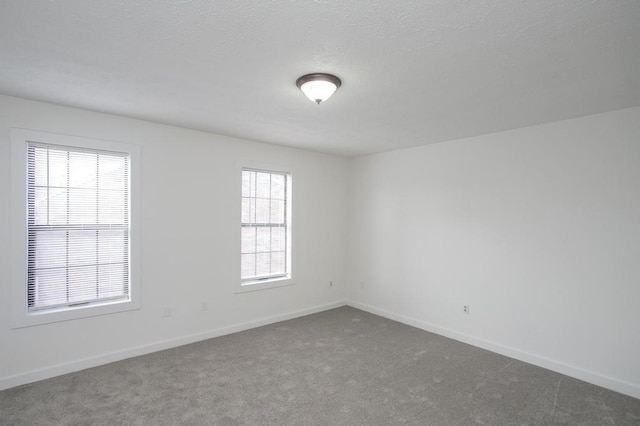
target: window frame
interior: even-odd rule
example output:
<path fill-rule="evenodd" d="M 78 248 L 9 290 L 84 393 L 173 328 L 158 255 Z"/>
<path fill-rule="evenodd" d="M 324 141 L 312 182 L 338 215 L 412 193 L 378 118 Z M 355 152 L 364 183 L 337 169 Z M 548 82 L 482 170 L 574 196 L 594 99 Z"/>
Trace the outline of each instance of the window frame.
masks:
<path fill-rule="evenodd" d="M 237 219 L 237 250 L 235 251 L 237 260 L 234 264 L 236 268 L 234 275 L 237 279 L 234 293 L 240 293 L 286 286 L 292 285 L 295 283 L 293 274 L 294 270 L 293 255 L 294 237 L 294 214 L 293 203 L 295 198 L 293 181 L 295 174 L 291 167 L 287 167 L 280 165 L 250 162 L 244 162 L 237 165 L 237 189 L 236 194 L 238 202 Z M 285 175 L 287 180 L 286 191 L 286 201 L 285 212 L 287 233 L 286 264 L 286 273 L 282 275 L 258 279 L 241 279 L 241 236 L 243 224 L 242 219 L 242 175 L 243 171 L 249 171 L 280 174 Z"/>
<path fill-rule="evenodd" d="M 12 213 L 12 244 L 11 327 L 17 328 L 140 309 L 140 302 L 139 256 L 140 250 L 139 225 L 139 193 L 140 147 L 132 144 L 22 129 L 10 128 L 12 145 L 11 155 Z M 59 146 L 88 151 L 108 151 L 126 154 L 129 159 L 129 293 L 128 299 L 97 302 L 76 306 L 68 306 L 39 310 L 28 310 L 28 254 L 27 250 L 28 230 L 28 143 Z"/>

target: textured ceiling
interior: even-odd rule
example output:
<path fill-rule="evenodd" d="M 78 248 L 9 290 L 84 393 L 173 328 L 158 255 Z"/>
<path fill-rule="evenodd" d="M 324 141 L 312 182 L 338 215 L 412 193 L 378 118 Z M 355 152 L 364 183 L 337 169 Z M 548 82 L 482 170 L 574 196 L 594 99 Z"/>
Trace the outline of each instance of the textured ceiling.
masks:
<path fill-rule="evenodd" d="M 268 142 L 351 156 L 409 147 L 640 105 L 640 1 L 526 0 L 305 1 L 117 0 L 3 0 L 0 4 L 0 93 L 47 101 Z M 309 101 L 295 86 L 296 77 L 309 72 L 334 72 L 344 83 L 331 99 L 319 106 Z"/>

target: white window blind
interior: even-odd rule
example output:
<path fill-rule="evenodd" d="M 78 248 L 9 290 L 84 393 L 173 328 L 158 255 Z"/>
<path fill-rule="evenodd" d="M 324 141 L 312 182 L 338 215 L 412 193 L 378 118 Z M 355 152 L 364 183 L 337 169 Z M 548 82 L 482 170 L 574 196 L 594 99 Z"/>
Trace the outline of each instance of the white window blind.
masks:
<path fill-rule="evenodd" d="M 288 198 L 290 182 L 290 175 L 285 173 L 244 169 L 242 173 L 241 266 L 241 278 L 243 282 L 285 277 L 290 273 L 289 266 L 290 217 L 288 212 L 290 200 Z"/>
<path fill-rule="evenodd" d="M 35 143 L 27 144 L 27 214 L 28 218 L 27 295 L 28 311 L 34 311 L 96 303 L 121 299 L 128 300 L 130 295 L 129 268 L 129 158 L 127 153 L 110 152 Z"/>

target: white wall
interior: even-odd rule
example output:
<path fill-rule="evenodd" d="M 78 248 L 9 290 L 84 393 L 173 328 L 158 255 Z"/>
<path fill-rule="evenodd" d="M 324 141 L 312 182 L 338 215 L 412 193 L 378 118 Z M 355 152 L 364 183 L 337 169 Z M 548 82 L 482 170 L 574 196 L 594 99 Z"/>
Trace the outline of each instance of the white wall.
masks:
<path fill-rule="evenodd" d="M 93 365 L 344 304 L 346 294 L 344 257 L 346 160 L 338 157 L 253 142 L 131 119 L 4 96 L 0 96 L 0 199 L 6 200 L 0 206 L 0 389 Z M 10 226 L 10 131 L 12 127 L 125 142 L 141 146 L 141 240 L 142 308 L 135 311 L 11 330 L 9 313 L 11 268 L 23 265 L 11 265 Z M 294 269 L 295 285 L 234 295 L 233 287 L 239 278 L 238 240 L 240 229 L 230 225 L 239 221 L 239 166 L 244 161 L 291 166 L 294 172 Z M 171 307 L 172 317 L 162 318 L 164 307 Z M 209 302 L 208 312 L 200 311 L 202 300 Z"/>
<path fill-rule="evenodd" d="M 14 127 L 133 143 L 142 146 L 142 310 L 11 330 L 9 314 L 11 269 L 10 254 L 10 202 L 0 203 L 0 389 L 57 374 L 343 304 L 348 280 L 349 304 L 640 397 L 640 241 L 640 107 L 534 127 L 371 156 L 351 160 L 22 99 L 0 96 L 0 198 L 10 200 L 10 127 Z M 238 220 L 237 167 L 243 160 L 292 165 L 295 169 L 295 286 L 238 294 L 231 291 L 237 276 L 237 254 L 228 248 L 238 237 L 238 230 L 228 224 Z M 172 318 L 162 318 L 163 308 L 172 307 Z M 470 315 L 461 314 L 463 303 L 472 306 Z M 209 311 L 200 312 L 201 301 L 209 302 Z"/>
<path fill-rule="evenodd" d="M 408 323 L 640 397 L 640 107 L 592 116 L 355 159 L 350 162 L 349 253 L 349 304 Z M 470 315 L 463 314 L 463 304 L 470 304 Z"/>

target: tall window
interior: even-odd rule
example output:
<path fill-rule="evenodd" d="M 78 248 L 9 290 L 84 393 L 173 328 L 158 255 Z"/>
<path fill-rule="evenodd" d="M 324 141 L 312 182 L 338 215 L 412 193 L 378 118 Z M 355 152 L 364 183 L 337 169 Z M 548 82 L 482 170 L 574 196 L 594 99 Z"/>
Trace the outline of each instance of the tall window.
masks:
<path fill-rule="evenodd" d="M 241 252 L 241 279 L 243 284 L 250 284 L 268 280 L 290 277 L 290 199 L 291 177 L 288 173 L 247 169 L 242 169 Z"/>
<path fill-rule="evenodd" d="M 103 303 L 108 301 L 129 300 L 130 293 L 129 252 L 130 215 L 129 204 L 129 157 L 127 153 L 123 153 L 27 142 L 27 309 L 31 312 Z"/>

